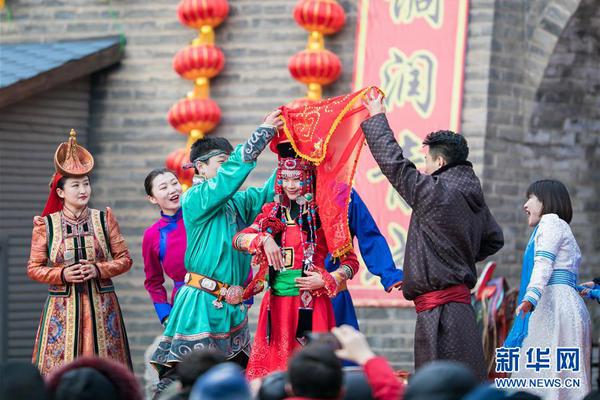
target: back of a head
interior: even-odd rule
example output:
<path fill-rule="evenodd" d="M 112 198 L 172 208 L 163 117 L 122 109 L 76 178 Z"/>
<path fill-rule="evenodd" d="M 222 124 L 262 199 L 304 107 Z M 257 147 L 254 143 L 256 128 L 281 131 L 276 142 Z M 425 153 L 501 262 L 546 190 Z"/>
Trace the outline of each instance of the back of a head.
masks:
<path fill-rule="evenodd" d="M 598 390 L 591 392 L 587 395 L 585 396 L 583 400 L 600 400 L 600 391 Z"/>
<path fill-rule="evenodd" d="M 489 384 L 483 384 L 471 391 L 469 394 L 462 398 L 462 400 L 503 400 L 507 398 L 507 394 L 503 391 Z"/>
<path fill-rule="evenodd" d="M 110 399 L 119 400 L 117 390 L 111 381 L 104 375 L 100 372 L 92 368 L 86 367 L 69 371 L 63 374 L 57 387 L 54 396 L 55 400 L 106 400 Z"/>
<path fill-rule="evenodd" d="M 285 387 L 288 380 L 287 373 L 282 371 L 277 371 L 268 375 L 262 380 L 260 388 L 256 397 L 256 400 L 282 400 L 288 397 L 286 391 Z"/>
<path fill-rule="evenodd" d="M 309 344 L 293 356 L 288 364 L 288 374 L 291 386 L 294 396 L 322 399 L 335 399 L 339 397 L 342 388 L 343 380 L 342 364 L 330 347 L 317 344 Z"/>
<path fill-rule="evenodd" d="M 467 142 L 463 135 L 446 130 L 429 133 L 423 142 L 423 145 L 429 146 L 429 152 L 432 157 L 442 156 L 446 160 L 447 164 L 455 164 L 467 161 L 469 150 Z"/>
<path fill-rule="evenodd" d="M 214 150 L 220 150 L 228 154 L 232 152 L 233 148 L 230 142 L 226 139 L 222 137 L 208 136 L 203 138 L 196 141 L 192 146 L 190 152 L 190 162 L 194 162 L 198 158 L 203 156 Z"/>
<path fill-rule="evenodd" d="M 1 364 L 0 369 L 0 399 L 21 400 L 44 400 L 48 398 L 44 381 L 40 374 L 38 369 L 34 365 L 29 362 L 20 362 L 12 361 Z"/>
<path fill-rule="evenodd" d="M 236 364 L 229 362 L 215 366 L 198 379 L 194 384 L 188 400 L 251 400 L 251 395 L 250 390 L 241 368 Z"/>
<path fill-rule="evenodd" d="M 367 378 L 362 368 L 352 367 L 344 368 L 344 395 L 343 400 L 372 400 L 373 398 L 372 390 Z"/>
<path fill-rule="evenodd" d="M 419 369 L 409 381 L 404 396 L 404 400 L 458 400 L 478 386 L 478 382 L 472 371 L 462 364 L 457 362 L 444 360 L 432 362 Z"/>
<path fill-rule="evenodd" d="M 183 357 L 180 363 L 177 364 L 177 374 L 183 388 L 191 387 L 196 381 L 200 377 L 216 365 L 226 362 L 225 356 L 220 352 L 216 350 L 204 349 L 200 349 L 192 352 Z"/>
<path fill-rule="evenodd" d="M 531 393 L 523 391 L 518 391 L 507 396 L 506 399 L 515 400 L 542 400 L 542 398 L 541 397 Z M 593 400 L 600 400 L 600 397 L 597 398 Z M 585 400 L 591 400 L 586 397 Z"/>
<path fill-rule="evenodd" d="M 142 400 L 142 394 L 134 373 L 122 363 L 106 358 L 85 356 L 77 358 L 72 362 L 57 368 L 45 379 L 49 393 L 57 399 L 92 399 L 96 398 L 122 400 Z M 98 388 L 101 397 L 76 397 L 78 389 Z M 59 392 L 64 397 L 59 397 Z M 107 396 L 111 392 L 111 397 Z"/>

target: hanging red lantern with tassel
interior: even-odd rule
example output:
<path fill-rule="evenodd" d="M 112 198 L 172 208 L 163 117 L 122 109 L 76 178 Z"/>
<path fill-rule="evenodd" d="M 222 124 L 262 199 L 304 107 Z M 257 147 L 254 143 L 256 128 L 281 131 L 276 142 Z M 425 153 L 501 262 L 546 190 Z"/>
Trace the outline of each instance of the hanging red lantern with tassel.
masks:
<path fill-rule="evenodd" d="M 173 61 L 173 68 L 182 77 L 189 80 L 195 80 L 203 77 L 208 78 L 212 78 L 221 72 L 224 66 L 224 54 L 219 48 L 213 45 L 190 45 L 179 51 L 176 55 Z"/>
<path fill-rule="evenodd" d="M 229 13 L 228 0 L 181 0 L 177 9 L 178 18 L 182 24 L 198 30 L 198 37 L 188 46 L 178 51 L 173 60 L 173 67 L 176 72 L 185 79 L 193 81 L 194 85 L 193 90 L 171 107 L 168 113 L 168 122 L 179 132 L 188 136 L 186 148 L 177 150 L 169 155 L 167 162 L 167 166 L 177 172 L 180 179 L 185 180 L 185 184 L 189 186 L 192 182 L 193 170 L 182 170 L 182 164 L 189 162 L 189 151 L 194 142 L 213 130 L 220 120 L 221 116 L 221 110 L 215 101 L 210 98 L 210 80 L 219 74 L 224 67 L 225 59 L 223 52 L 214 43 L 214 28 L 222 23 Z"/>
<path fill-rule="evenodd" d="M 322 86 L 330 84 L 339 78 L 342 70 L 342 65 L 338 56 L 325 48 L 323 35 L 333 34 L 341 30 L 345 23 L 345 13 L 341 5 L 335 0 L 300 0 L 294 10 L 294 18 L 298 24 L 309 32 L 307 47 L 293 56 L 288 63 L 288 68 L 293 78 L 308 86 L 307 98 L 311 100 L 320 100 L 322 95 Z"/>
<path fill-rule="evenodd" d="M 177 13 L 180 22 L 188 27 L 200 30 L 205 26 L 209 26 L 213 28 L 221 24 L 224 19 L 228 16 L 229 10 L 228 0 L 182 0 L 177 7 Z"/>
<path fill-rule="evenodd" d="M 310 32 L 315 31 L 322 33 L 320 34 L 328 35 L 336 33 L 343 28 L 345 21 L 345 13 L 342 6 L 337 1 L 329 0 L 305 0 L 298 3 L 294 10 L 294 18 L 298 24 Z"/>
<path fill-rule="evenodd" d="M 221 112 L 219 107 L 216 102 L 211 99 L 190 99 L 186 98 L 179 101 L 170 108 L 168 115 L 169 123 L 177 130 L 181 133 L 188 135 L 194 130 L 200 131 L 200 136 L 196 137 L 195 140 L 199 139 L 209 132 L 213 130 L 215 126 L 219 123 L 221 116 Z"/>

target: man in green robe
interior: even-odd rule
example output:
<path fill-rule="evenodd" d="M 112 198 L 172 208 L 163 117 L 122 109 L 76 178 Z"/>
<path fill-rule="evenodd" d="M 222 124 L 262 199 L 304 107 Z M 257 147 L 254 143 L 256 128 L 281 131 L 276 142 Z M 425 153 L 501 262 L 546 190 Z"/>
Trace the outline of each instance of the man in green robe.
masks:
<path fill-rule="evenodd" d="M 250 337 L 246 307 L 242 304 L 240 288 L 249 275 L 250 267 L 250 256 L 232 248 L 232 237 L 246 224 L 252 222 L 261 210 L 262 205 L 273 200 L 275 174 L 260 188 L 250 188 L 244 191 L 238 191 L 256 165 L 256 159 L 276 133 L 282 123 L 279 117 L 280 111 L 276 110 L 270 114 L 245 143 L 239 145 L 234 149 L 226 139 L 209 137 L 196 142 L 192 148 L 190 158 L 197 173 L 196 182 L 182 197 L 183 216 L 187 238 L 187 245 L 185 257 L 186 284 L 180 288 L 175 298 L 173 307 L 166 323 L 164 334 L 151 360 L 162 378 L 171 375 L 171 368 L 187 353 L 196 349 L 207 348 L 220 350 L 227 358 L 245 367 L 250 351 Z"/>

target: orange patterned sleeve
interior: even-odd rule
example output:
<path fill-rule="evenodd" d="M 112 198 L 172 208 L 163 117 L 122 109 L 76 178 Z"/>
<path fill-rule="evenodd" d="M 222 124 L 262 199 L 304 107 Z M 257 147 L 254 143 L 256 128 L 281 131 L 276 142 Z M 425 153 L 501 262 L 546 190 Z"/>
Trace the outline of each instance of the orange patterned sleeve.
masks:
<path fill-rule="evenodd" d="M 111 209 L 107 207 L 106 212 L 107 227 L 111 252 L 112 256 L 112 260 L 108 261 L 97 262 L 95 264 L 99 271 L 101 279 L 108 279 L 126 272 L 132 267 L 132 260 L 128 248 L 122 235 L 114 214 Z"/>
<path fill-rule="evenodd" d="M 55 285 L 60 285 L 64 283 L 62 279 L 63 266 L 48 266 L 47 243 L 46 226 L 45 219 L 40 218 L 36 218 L 34 222 L 31 245 L 30 256 L 27 267 L 27 273 L 30 278 L 39 282 Z"/>

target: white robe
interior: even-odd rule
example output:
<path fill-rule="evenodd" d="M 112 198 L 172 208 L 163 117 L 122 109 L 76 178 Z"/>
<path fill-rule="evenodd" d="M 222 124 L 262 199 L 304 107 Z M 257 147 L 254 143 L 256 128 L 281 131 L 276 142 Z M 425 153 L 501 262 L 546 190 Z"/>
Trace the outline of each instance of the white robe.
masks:
<path fill-rule="evenodd" d="M 519 371 L 512 374 L 512 378 L 559 378 L 564 383 L 566 379 L 579 378 L 580 388 L 527 388 L 523 390 L 537 394 L 545 400 L 580 400 L 591 391 L 591 320 L 583 300 L 574 287 L 567 284 L 547 284 L 555 270 L 564 270 L 572 272 L 577 278 L 581 257 L 581 253 L 569 225 L 555 214 L 547 214 L 542 216 L 535 238 L 535 252 L 534 265 L 530 281 L 524 298 L 531 301 L 535 306 L 530 317 L 527 336 L 523 342 L 520 354 Z M 579 372 L 563 371 L 557 372 L 557 347 L 580 348 Z M 550 348 L 550 368 L 536 372 L 535 369 L 526 368 L 528 348 Z"/>

